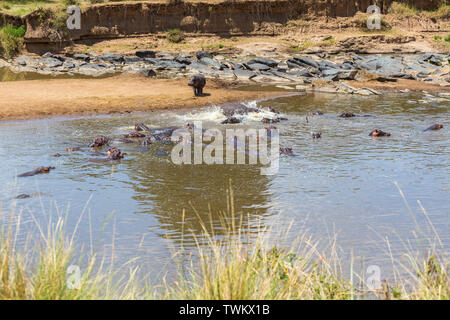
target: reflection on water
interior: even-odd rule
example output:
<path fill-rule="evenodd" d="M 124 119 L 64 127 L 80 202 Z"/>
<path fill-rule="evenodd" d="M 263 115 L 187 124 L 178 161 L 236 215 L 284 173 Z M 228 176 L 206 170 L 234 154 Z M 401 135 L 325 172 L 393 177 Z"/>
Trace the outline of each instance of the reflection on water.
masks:
<path fill-rule="evenodd" d="M 3 169 L 0 173 L 3 212 L 8 212 L 17 194 L 42 192 L 41 197 L 18 200 L 16 205 L 23 210 L 25 229 L 32 224 L 31 212 L 37 220 L 45 222 L 51 213 L 64 213 L 66 206 L 70 205 L 69 225 L 74 226 L 83 212 L 78 234 L 79 243 L 105 253 L 114 245 L 116 261 L 125 261 L 137 255 L 149 271 L 163 270 L 172 254 L 182 246 L 189 251 L 202 236 L 201 221 L 220 238 L 225 232 L 220 217 L 229 213 L 227 195 L 230 180 L 233 186 L 236 217 L 247 216 L 241 230 L 252 230 L 258 225 L 273 227 L 292 222 L 291 238 L 306 230 L 316 238 L 326 240 L 337 234 L 338 242 L 345 254 L 351 252 L 368 263 L 387 264 L 381 248 L 386 237 L 391 241 L 394 254 L 404 250 L 397 236 L 405 240 L 411 239 L 416 226 L 394 182 L 402 189 L 420 226 L 426 234 L 431 232 L 416 202 L 421 200 L 447 249 L 449 241 L 450 186 L 449 181 L 450 137 L 449 104 L 447 100 L 432 101 L 426 105 L 418 95 L 394 95 L 365 97 L 308 94 L 300 96 L 288 97 L 259 103 L 279 110 L 290 119 L 279 124 L 281 146 L 293 147 L 296 157 L 281 157 L 279 174 L 272 176 L 262 176 L 258 167 L 247 165 L 174 165 L 167 156 L 158 155 L 155 144 L 146 149 L 132 143 L 118 146 L 129 155 L 120 162 L 93 163 L 86 160 L 94 157 L 85 147 L 94 135 L 118 135 L 128 132 L 135 123 L 142 122 L 154 127 L 178 125 L 183 126 L 189 121 L 203 119 L 206 127 L 215 126 L 225 129 L 219 122 L 223 119 L 216 108 L 136 115 L 66 120 L 42 120 L 27 122 L 0 123 L 0 159 Z M 17 179 L 14 174 L 31 170 L 38 165 L 51 165 L 57 168 L 49 174 Z M 256 114 L 244 119 L 244 127 L 264 128 Z M 392 137 L 376 139 L 367 136 L 375 127 L 392 133 Z M 344 111 L 371 116 L 346 119 L 335 117 Z M 442 123 L 445 129 L 435 132 L 422 132 L 433 123 Z M 64 150 L 69 146 L 82 146 L 81 151 L 69 153 Z M 311 139 L 311 132 L 322 132 L 323 138 L 318 140 Z M 311 116 L 316 109 L 324 112 L 325 116 Z M 63 155 L 59 158 L 50 157 L 57 152 Z"/>

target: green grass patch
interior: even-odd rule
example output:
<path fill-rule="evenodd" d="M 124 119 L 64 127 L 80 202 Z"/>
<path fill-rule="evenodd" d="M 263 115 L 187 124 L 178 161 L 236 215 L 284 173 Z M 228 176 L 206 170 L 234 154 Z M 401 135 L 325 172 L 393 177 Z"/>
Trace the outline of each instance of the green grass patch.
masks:
<path fill-rule="evenodd" d="M 26 31 L 24 26 L 16 27 L 12 25 L 7 25 L 0 29 L 0 55 L 4 57 L 9 59 L 16 55 L 22 50 L 23 44 L 23 38 Z"/>

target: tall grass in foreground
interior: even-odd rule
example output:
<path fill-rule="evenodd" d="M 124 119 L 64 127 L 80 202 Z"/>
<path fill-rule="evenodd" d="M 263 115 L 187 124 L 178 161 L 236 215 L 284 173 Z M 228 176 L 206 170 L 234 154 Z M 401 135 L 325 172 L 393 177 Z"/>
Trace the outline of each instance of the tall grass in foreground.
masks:
<path fill-rule="evenodd" d="M 357 275 L 353 268 L 353 262 L 350 263 L 350 278 L 344 278 L 341 263 L 336 252 L 336 243 L 332 244 L 328 254 L 324 254 L 310 237 L 304 236 L 287 245 L 269 246 L 268 230 L 261 230 L 256 236 L 239 232 L 244 216 L 236 217 L 233 202 L 233 191 L 228 192 L 228 212 L 213 213 L 219 215 L 229 235 L 218 241 L 213 232 L 208 232 L 207 223 L 202 224 L 207 244 L 203 239 L 197 241 L 197 259 L 193 259 L 189 265 L 183 266 L 174 281 L 166 282 L 164 276 L 159 284 L 152 285 L 136 277 L 137 269 L 126 265 L 116 270 L 105 266 L 104 261 L 92 254 L 74 262 L 75 256 L 79 257 L 83 255 L 75 251 L 74 238 L 78 223 L 72 236 L 67 236 L 64 231 L 64 219 L 61 215 L 55 222 L 50 221 L 45 231 L 38 225 L 40 240 L 32 244 L 30 249 L 16 250 L 16 241 L 20 228 L 21 214 L 9 218 L 9 227 L 1 232 L 0 241 L 0 299 L 365 299 L 450 299 L 448 277 L 448 261 L 432 251 L 422 258 L 406 249 L 406 263 L 398 262 L 403 271 L 396 274 L 409 274 L 404 279 L 396 275 L 394 280 L 384 282 L 381 289 L 368 292 L 363 275 Z M 84 265 L 78 289 L 70 289 L 67 269 L 70 264 Z M 183 254 L 182 250 L 172 257 Z M 184 224 L 184 210 L 181 218 Z M 252 245 L 245 245 L 250 240 Z"/>

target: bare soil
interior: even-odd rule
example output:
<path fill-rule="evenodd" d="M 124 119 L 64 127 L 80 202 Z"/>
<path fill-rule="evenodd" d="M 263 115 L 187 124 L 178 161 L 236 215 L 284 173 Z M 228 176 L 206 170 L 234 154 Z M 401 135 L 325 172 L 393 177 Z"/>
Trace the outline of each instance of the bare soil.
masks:
<path fill-rule="evenodd" d="M 149 111 L 163 109 L 193 108 L 208 105 L 265 98 L 284 94 L 281 92 L 261 92 L 236 90 L 234 83 L 226 83 L 216 80 L 208 80 L 203 97 L 194 97 L 191 87 L 187 86 L 188 79 L 152 79 L 131 75 L 122 75 L 104 79 L 76 79 L 3 82 L 0 88 L 0 120 L 40 118 L 58 116 L 120 113 L 136 111 Z"/>

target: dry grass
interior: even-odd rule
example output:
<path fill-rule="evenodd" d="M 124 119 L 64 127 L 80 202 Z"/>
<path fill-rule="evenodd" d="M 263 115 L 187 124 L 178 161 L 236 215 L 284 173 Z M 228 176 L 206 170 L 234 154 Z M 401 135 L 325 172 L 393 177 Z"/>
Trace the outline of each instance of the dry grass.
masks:
<path fill-rule="evenodd" d="M 241 233 L 240 225 L 245 217 L 236 218 L 235 214 L 232 188 L 227 192 L 228 211 L 218 213 L 229 236 L 220 240 L 207 231 L 207 225 L 203 224 L 204 237 L 202 246 L 198 241 L 197 250 L 198 260 L 192 260 L 172 283 L 163 282 L 154 286 L 136 278 L 137 269 L 125 265 L 115 271 L 112 265 L 106 269 L 104 262 L 91 253 L 83 262 L 80 258 L 74 263 L 85 266 L 77 289 L 71 289 L 67 269 L 75 258 L 83 255 L 75 251 L 74 240 L 78 224 L 70 237 L 65 236 L 64 215 L 58 214 L 59 218 L 49 222 L 46 229 L 42 229 L 33 217 L 39 231 L 39 238 L 29 250 L 16 248 L 16 240 L 20 230 L 22 214 L 9 215 L 9 228 L 0 235 L 0 299 L 207 299 L 275 299 L 279 300 L 294 299 L 363 299 L 367 298 L 390 299 L 450 299 L 448 276 L 448 260 L 439 257 L 436 250 L 429 250 L 426 256 L 421 257 L 406 247 L 405 262 L 391 261 L 396 266 L 392 283 L 385 282 L 381 289 L 371 292 L 365 291 L 364 275 L 358 275 L 353 268 L 353 262 L 350 263 L 350 279 L 343 277 L 341 262 L 337 254 L 336 243 L 332 243 L 327 254 L 320 250 L 318 244 L 309 237 L 303 236 L 287 245 L 281 243 L 287 232 L 280 232 L 277 245 L 267 240 L 275 235 L 269 230 L 261 230 L 256 236 Z M 34 256 L 38 259 L 33 263 L 24 258 Z M 442 244 L 436 233 L 434 243 Z M 251 247 L 244 244 L 251 240 Z M 387 241 L 387 247 L 390 252 L 390 245 Z M 430 219 L 423 208 L 423 213 Z M 399 277 L 406 272 L 407 276 Z M 184 226 L 184 210 L 182 214 Z"/>

